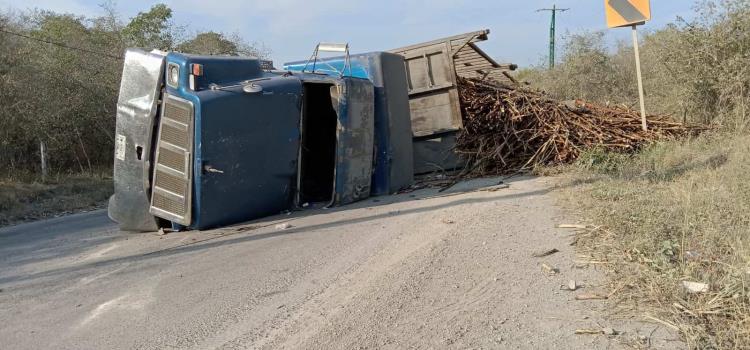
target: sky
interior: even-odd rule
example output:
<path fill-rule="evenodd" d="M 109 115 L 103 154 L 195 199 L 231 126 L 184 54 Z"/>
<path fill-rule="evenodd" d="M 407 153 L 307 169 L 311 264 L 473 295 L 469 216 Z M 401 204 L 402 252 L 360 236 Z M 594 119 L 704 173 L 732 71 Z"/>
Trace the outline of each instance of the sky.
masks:
<path fill-rule="evenodd" d="M 272 52 L 272 58 L 278 67 L 284 62 L 307 59 L 318 42 L 349 42 L 352 53 L 386 50 L 447 36 L 484 29 L 491 29 L 489 40 L 478 45 L 499 62 L 515 63 L 522 67 L 542 63 L 548 53 L 550 12 L 535 12 L 541 8 L 549 8 L 554 4 L 559 8 L 570 8 L 557 16 L 557 39 L 559 44 L 566 33 L 586 31 L 607 30 L 610 44 L 618 40 L 630 40 L 630 28 L 606 29 L 603 0 L 598 0 L 452 0 L 320 0 L 316 1 L 294 0 L 166 0 L 158 1 L 138 0 L 120 1 L 115 4 L 122 17 L 128 19 L 158 3 L 166 3 L 172 10 L 175 23 L 199 31 L 210 30 L 228 33 L 238 33 L 247 40 L 263 42 Z M 0 0 L 0 10 L 23 10 L 36 8 L 90 16 L 101 15 L 100 0 Z M 651 0 L 652 20 L 638 29 L 644 31 L 657 29 L 675 20 L 678 16 L 690 19 L 693 15 L 693 0 Z"/>

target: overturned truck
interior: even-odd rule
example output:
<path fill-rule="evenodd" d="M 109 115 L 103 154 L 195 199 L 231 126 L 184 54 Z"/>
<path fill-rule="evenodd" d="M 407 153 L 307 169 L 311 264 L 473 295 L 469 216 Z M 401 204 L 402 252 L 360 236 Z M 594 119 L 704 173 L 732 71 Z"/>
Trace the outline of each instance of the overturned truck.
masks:
<path fill-rule="evenodd" d="M 454 152 L 455 135 L 463 126 L 456 81 L 461 77 L 513 81 L 508 73 L 515 65 L 497 63 L 475 44 L 488 38 L 489 29 L 421 43 L 385 52 L 350 55 L 347 44 L 318 44 L 309 60 L 287 63 L 282 71 L 254 58 L 185 55 L 178 53 L 147 52 L 131 49 L 126 52 L 118 106 L 114 171 L 115 193 L 110 199 L 109 215 L 123 230 L 148 231 L 164 227 L 202 229 L 232 224 L 295 209 L 346 204 L 372 196 L 390 194 L 412 184 L 414 174 L 461 167 L 463 163 Z M 318 59 L 321 51 L 339 52 L 342 56 Z"/>
<path fill-rule="evenodd" d="M 325 206 L 341 205 L 369 197 L 373 183 L 398 178 L 398 183 L 388 184 L 388 190 L 411 183 L 411 168 L 407 176 L 375 167 L 375 101 L 372 81 L 349 76 L 313 74 L 285 71 L 264 70 L 259 60 L 250 58 L 187 55 L 176 53 L 145 52 L 131 49 L 126 52 L 118 105 L 114 171 L 115 193 L 110 199 L 109 215 L 125 231 L 151 231 L 163 227 L 203 229 L 240 222 L 318 203 Z"/>

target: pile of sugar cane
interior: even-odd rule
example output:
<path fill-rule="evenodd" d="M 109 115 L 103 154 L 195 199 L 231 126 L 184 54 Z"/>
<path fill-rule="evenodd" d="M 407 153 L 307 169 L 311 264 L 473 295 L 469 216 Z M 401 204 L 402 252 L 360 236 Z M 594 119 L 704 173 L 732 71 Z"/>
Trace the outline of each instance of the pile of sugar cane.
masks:
<path fill-rule="evenodd" d="M 466 174 L 485 175 L 501 174 L 530 169 L 539 165 L 557 165 L 570 163 L 576 160 L 582 152 L 588 149 L 597 148 L 621 152 L 631 152 L 649 143 L 659 140 L 678 138 L 703 131 L 708 127 L 686 125 L 672 120 L 667 116 L 648 116 L 648 131 L 642 130 L 640 113 L 620 106 L 603 106 L 580 101 L 559 101 L 551 99 L 541 92 L 470 79 L 460 79 L 459 86 L 464 128 L 458 135 L 456 150 L 467 162 Z"/>

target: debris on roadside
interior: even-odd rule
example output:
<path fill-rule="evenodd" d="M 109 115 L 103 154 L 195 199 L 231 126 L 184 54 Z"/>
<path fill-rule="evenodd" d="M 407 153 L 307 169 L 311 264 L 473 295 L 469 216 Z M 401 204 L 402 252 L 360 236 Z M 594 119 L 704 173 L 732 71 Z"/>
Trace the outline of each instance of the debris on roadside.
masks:
<path fill-rule="evenodd" d="M 289 223 L 282 223 L 277 225 L 274 227 L 278 230 L 284 230 L 289 229 L 293 227 L 294 226 Z"/>
<path fill-rule="evenodd" d="M 163 236 L 173 232 L 176 232 L 168 228 L 162 228 L 164 227 L 158 229 L 157 233 L 158 236 Z"/>
<path fill-rule="evenodd" d="M 576 329 L 575 332 L 576 335 L 601 335 L 614 336 L 619 334 L 619 332 L 614 329 L 610 327 L 605 327 L 607 328 L 597 329 Z"/>
<path fill-rule="evenodd" d="M 541 251 L 534 252 L 532 255 L 533 257 L 538 258 L 549 256 L 559 252 L 559 250 L 555 248 L 550 249 Z"/>
<path fill-rule="evenodd" d="M 580 287 L 575 280 L 570 280 L 567 285 L 562 285 L 561 288 L 563 290 L 571 291 L 575 291 Z"/>
<path fill-rule="evenodd" d="M 608 299 L 608 296 L 595 293 L 582 293 L 575 296 L 575 300 L 583 301 L 584 300 L 604 300 Z"/>
<path fill-rule="evenodd" d="M 510 186 L 509 184 L 501 184 L 497 185 L 479 189 L 479 191 L 492 192 L 496 192 L 503 189 L 507 189 L 511 187 Z"/>
<path fill-rule="evenodd" d="M 700 317 L 696 313 L 684 306 L 679 303 L 676 302 L 672 304 L 675 308 L 693 317 Z"/>
<path fill-rule="evenodd" d="M 456 176 L 457 172 L 453 172 L 439 173 L 433 173 L 420 175 L 415 177 L 413 184 L 405 187 L 396 193 L 399 194 L 410 193 L 419 190 L 429 188 L 443 188 L 451 184 L 452 182 L 451 178 Z"/>
<path fill-rule="evenodd" d="M 647 313 L 644 317 L 646 320 L 655 322 L 662 325 L 667 327 L 675 331 L 681 331 L 680 327 L 670 322 L 666 321 L 663 320 L 648 314 Z"/>
<path fill-rule="evenodd" d="M 554 275 L 559 273 L 559 269 L 555 267 L 549 265 L 545 263 L 543 263 L 542 266 L 542 270 L 549 275 Z"/>
<path fill-rule="evenodd" d="M 607 265 L 612 263 L 608 261 L 592 260 L 575 260 L 574 262 L 576 267 L 584 267 L 590 265 Z"/>
<path fill-rule="evenodd" d="M 686 281 L 682 281 L 681 284 L 684 289 L 688 292 L 693 294 L 704 293 L 708 292 L 710 288 L 708 284 L 696 282 Z"/>
<path fill-rule="evenodd" d="M 588 225 L 574 224 L 559 224 L 555 227 L 557 228 L 572 229 L 586 229 L 590 227 Z"/>
<path fill-rule="evenodd" d="M 455 222 L 454 220 L 448 219 L 442 219 L 441 222 L 445 224 L 454 224 Z"/>
<path fill-rule="evenodd" d="M 242 232 L 246 231 L 253 230 L 260 228 L 259 226 L 251 225 L 247 226 L 245 226 L 239 227 L 235 229 L 235 232 Z"/>

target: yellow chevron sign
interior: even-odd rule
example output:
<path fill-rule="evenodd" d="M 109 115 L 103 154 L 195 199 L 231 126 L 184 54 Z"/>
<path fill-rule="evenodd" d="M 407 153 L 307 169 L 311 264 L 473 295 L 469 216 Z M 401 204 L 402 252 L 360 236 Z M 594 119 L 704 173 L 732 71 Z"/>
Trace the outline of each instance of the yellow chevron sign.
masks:
<path fill-rule="evenodd" d="M 647 21 L 651 19 L 650 0 L 604 0 L 605 4 L 607 24 L 609 28 L 627 26 Z"/>

